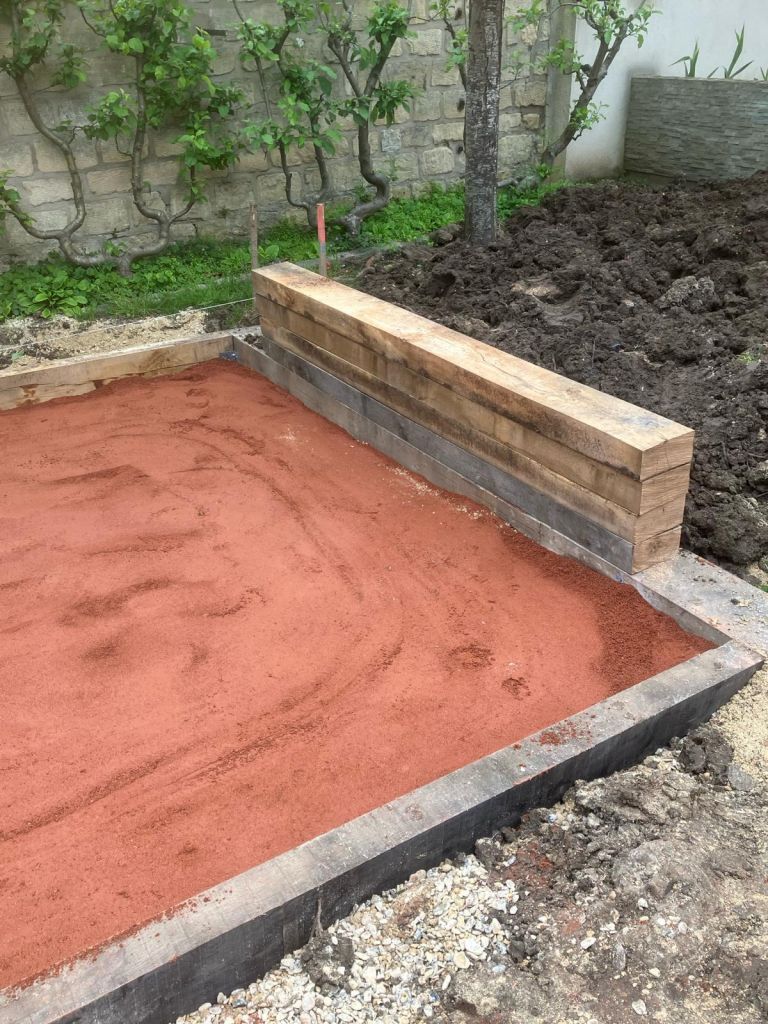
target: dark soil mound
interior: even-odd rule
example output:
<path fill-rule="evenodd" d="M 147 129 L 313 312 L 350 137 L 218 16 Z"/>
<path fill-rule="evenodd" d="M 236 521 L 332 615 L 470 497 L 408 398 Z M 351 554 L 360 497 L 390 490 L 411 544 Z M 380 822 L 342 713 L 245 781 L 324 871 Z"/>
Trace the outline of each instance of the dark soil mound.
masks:
<path fill-rule="evenodd" d="M 684 544 L 695 551 L 730 565 L 748 565 L 768 555 L 768 173 L 746 181 L 695 187 L 675 187 L 662 191 L 614 182 L 565 190 L 550 197 L 541 207 L 521 209 L 509 223 L 501 240 L 489 249 L 475 250 L 459 240 L 438 249 L 414 248 L 380 258 L 360 279 L 365 289 L 514 354 L 695 428 L 697 438 L 691 491 L 686 514 Z"/>

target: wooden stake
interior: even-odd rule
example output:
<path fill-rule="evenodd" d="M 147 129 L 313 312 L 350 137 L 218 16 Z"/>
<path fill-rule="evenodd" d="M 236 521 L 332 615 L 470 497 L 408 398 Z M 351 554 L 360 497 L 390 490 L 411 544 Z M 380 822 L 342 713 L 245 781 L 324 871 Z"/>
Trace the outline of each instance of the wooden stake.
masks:
<path fill-rule="evenodd" d="M 250 206 L 250 229 L 251 257 L 252 269 L 258 269 L 259 265 L 259 258 L 258 215 L 258 211 L 256 206 L 253 202 Z"/>
<path fill-rule="evenodd" d="M 257 270 L 259 267 L 259 243 L 258 220 L 258 210 L 255 203 L 251 203 L 250 208 L 250 232 L 251 260 L 252 270 Z M 253 305 L 255 311 L 257 307 L 257 297 L 254 290 L 253 297 Z"/>
<path fill-rule="evenodd" d="M 325 214 L 324 204 L 318 204 L 317 209 L 317 228 L 319 248 L 319 273 L 323 276 L 328 277 L 326 233 Z"/>

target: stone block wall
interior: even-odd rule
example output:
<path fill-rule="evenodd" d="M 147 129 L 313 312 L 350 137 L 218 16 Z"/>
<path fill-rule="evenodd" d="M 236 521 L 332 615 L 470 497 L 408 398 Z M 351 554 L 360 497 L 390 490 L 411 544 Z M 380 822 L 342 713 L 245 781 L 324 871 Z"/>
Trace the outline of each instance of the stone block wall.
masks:
<path fill-rule="evenodd" d="M 441 23 L 430 18 L 429 0 L 410 0 L 415 36 L 397 45 L 386 74 L 411 81 L 418 93 L 410 113 L 400 112 L 395 125 L 375 127 L 372 142 L 377 166 L 394 176 L 395 194 L 413 194 L 432 181 L 451 183 L 463 175 L 463 93 L 457 69 L 447 69 L 448 35 Z M 69 178 L 59 151 L 36 132 L 10 79 L 0 73 L 0 167 L 14 169 L 12 181 L 39 226 L 47 228 L 64 224 L 72 207 Z M 257 203 L 264 225 L 287 215 L 304 217 L 301 211 L 291 211 L 285 200 L 285 184 L 276 153 L 259 152 L 244 154 L 232 170 L 209 177 L 208 202 L 197 206 L 184 223 L 176 225 L 175 239 L 198 234 L 245 235 L 251 201 Z M 536 162 L 544 127 L 546 76 L 516 77 L 511 65 L 521 57 L 539 56 L 547 47 L 546 24 L 538 29 L 526 29 L 521 38 L 508 33 L 501 125 L 500 176 L 504 180 L 521 167 Z M 84 177 L 88 218 L 78 237 L 92 244 L 152 231 L 131 202 L 127 158 L 110 143 L 81 140 L 77 158 Z M 47 118 L 81 120 L 83 110 L 112 88 L 130 88 L 130 64 L 104 50 L 76 13 L 69 15 L 63 36 L 88 51 L 88 81 L 73 91 L 51 86 L 44 71 L 34 81 L 36 97 Z M 236 38 L 237 17 L 231 0 L 188 0 L 198 25 L 210 32 L 218 53 L 217 80 L 239 82 L 258 108 L 264 110 L 257 77 L 241 69 Z M 170 134 L 149 139 L 144 170 L 153 203 L 177 206 L 181 199 L 177 153 Z M 336 192 L 349 195 L 361 182 L 355 155 L 356 133 L 349 123 L 331 165 Z M 13 260 L 41 258 L 53 245 L 33 240 L 8 216 L 5 234 L 0 236 L 0 268 Z M 316 188 L 316 173 L 310 147 L 289 153 L 295 194 L 310 193 Z M 278 11 L 272 0 L 239 0 L 245 17 L 278 21 Z M 0 23 L 0 50 L 8 39 L 8 26 Z M 367 2 L 358 0 L 359 14 L 364 19 Z"/>
<path fill-rule="evenodd" d="M 760 81 L 641 76 L 632 79 L 625 143 L 625 170 L 632 173 L 664 178 L 681 178 L 698 181 L 747 177 L 768 167 L 768 83 Z"/>

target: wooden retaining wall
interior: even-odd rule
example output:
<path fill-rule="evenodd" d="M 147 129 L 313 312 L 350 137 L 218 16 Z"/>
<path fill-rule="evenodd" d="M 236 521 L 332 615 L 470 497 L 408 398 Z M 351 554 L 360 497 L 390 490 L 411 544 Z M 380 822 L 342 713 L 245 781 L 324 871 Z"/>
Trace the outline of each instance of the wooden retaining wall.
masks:
<path fill-rule="evenodd" d="M 527 485 L 538 519 L 550 509 L 560 531 L 573 538 L 582 537 L 584 521 L 595 526 L 594 552 L 626 572 L 635 572 L 671 556 L 678 549 L 693 448 L 693 430 L 493 348 L 405 310 L 291 264 L 279 264 L 254 272 L 254 287 L 264 335 L 273 345 L 302 358 Z M 521 511 L 531 513 L 521 498 Z"/>

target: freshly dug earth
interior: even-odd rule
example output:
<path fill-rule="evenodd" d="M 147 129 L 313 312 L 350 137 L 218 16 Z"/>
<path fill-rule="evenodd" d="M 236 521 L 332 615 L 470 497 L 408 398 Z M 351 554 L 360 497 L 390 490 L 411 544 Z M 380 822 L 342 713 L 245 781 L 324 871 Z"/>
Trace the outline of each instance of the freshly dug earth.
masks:
<path fill-rule="evenodd" d="M 516 355 L 695 428 L 696 448 L 683 542 L 694 551 L 729 566 L 768 565 L 768 176 L 766 172 L 747 181 L 660 190 L 619 183 L 566 189 L 549 197 L 541 207 L 519 210 L 496 245 L 476 250 L 458 240 L 437 249 L 412 247 L 369 264 L 358 282 L 364 289 Z"/>
<path fill-rule="evenodd" d="M 2 519 L 0 717 L 0 986 L 20 982 L 161 914 L 186 898 L 424 783 L 563 718 L 707 648 L 650 607 L 635 591 L 539 548 L 478 507 L 430 487 L 309 410 L 260 376 L 221 359 L 172 376 L 122 382 L 88 395 L 0 414 Z"/>

